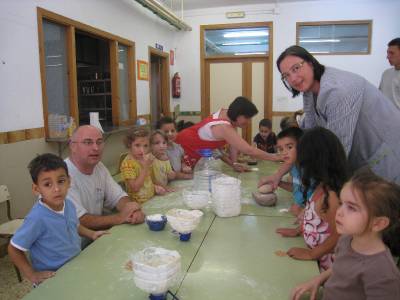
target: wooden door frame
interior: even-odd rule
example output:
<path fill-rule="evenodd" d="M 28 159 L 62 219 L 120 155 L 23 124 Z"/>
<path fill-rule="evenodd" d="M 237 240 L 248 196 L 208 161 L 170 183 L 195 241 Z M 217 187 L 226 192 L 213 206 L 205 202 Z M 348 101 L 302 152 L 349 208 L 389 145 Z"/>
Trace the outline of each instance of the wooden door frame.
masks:
<path fill-rule="evenodd" d="M 267 118 L 272 119 L 272 115 L 273 103 L 272 104 L 273 86 L 272 82 L 273 74 L 272 64 L 273 58 L 273 22 L 252 22 L 248 23 L 223 24 L 207 25 L 200 25 L 200 68 L 201 74 L 200 78 L 201 90 L 201 117 L 204 118 L 210 115 L 210 96 L 209 73 L 209 62 L 227 62 L 238 61 L 240 60 L 249 62 L 256 61 L 264 61 L 266 66 L 265 73 L 265 83 L 264 104 L 264 117 Z M 249 28 L 248 27 L 269 27 L 269 52 L 265 55 L 253 55 L 243 56 L 239 58 L 236 56 L 223 56 L 205 57 L 205 44 L 204 42 L 205 30 L 216 29 Z M 246 73 L 246 76 L 251 75 L 251 63 L 250 68 L 246 67 L 243 68 Z M 242 95 L 251 98 L 251 95 L 244 94 Z M 243 93 L 251 93 L 251 89 L 250 91 L 243 91 Z"/>
<path fill-rule="evenodd" d="M 148 49 L 149 73 L 149 85 L 150 119 L 151 117 L 151 105 L 152 105 L 150 97 L 151 97 L 151 55 L 156 56 L 160 58 L 162 63 L 161 76 L 161 105 L 162 111 L 165 116 L 171 116 L 170 105 L 170 85 L 169 72 L 170 74 L 169 67 L 169 53 L 161 51 L 153 47 L 149 46 Z"/>

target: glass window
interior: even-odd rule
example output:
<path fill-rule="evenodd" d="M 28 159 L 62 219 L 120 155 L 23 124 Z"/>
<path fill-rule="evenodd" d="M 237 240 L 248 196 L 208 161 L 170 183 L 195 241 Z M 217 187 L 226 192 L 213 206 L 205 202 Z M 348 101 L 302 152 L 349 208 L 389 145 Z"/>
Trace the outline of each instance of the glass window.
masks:
<path fill-rule="evenodd" d="M 205 30 L 205 36 L 204 41 L 206 57 L 213 56 L 247 55 L 266 55 L 269 51 L 269 27 L 248 27 L 246 28 L 224 29 L 211 29 Z"/>
<path fill-rule="evenodd" d="M 326 54 L 370 54 L 370 44 L 371 22 L 367 21 L 358 23 L 353 21 L 346 24 L 345 22 L 326 24 L 325 22 L 322 24 L 317 22 L 313 23 L 297 23 L 298 29 L 298 34 L 297 38 L 298 44 L 306 49 L 311 53 Z"/>
<path fill-rule="evenodd" d="M 49 136 L 54 138 L 66 136 L 70 113 L 69 106 L 68 67 L 67 65 L 66 36 L 66 29 L 64 26 L 53 23 L 43 19 L 44 48 L 46 82 L 46 86 L 48 119 Z"/>
<path fill-rule="evenodd" d="M 120 107 L 120 120 L 125 121 L 129 119 L 129 109 L 130 107 L 129 102 L 128 83 L 129 85 L 128 78 L 128 72 L 129 68 L 128 63 L 128 47 L 118 43 L 118 57 L 119 61 L 118 65 L 119 77 L 119 85 Z"/>

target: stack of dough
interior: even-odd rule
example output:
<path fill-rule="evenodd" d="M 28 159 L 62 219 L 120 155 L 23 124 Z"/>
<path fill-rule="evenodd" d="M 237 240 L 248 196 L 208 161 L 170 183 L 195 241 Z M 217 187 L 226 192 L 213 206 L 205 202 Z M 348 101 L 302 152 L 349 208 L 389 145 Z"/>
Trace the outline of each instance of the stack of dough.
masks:
<path fill-rule="evenodd" d="M 277 197 L 275 193 L 273 193 L 273 189 L 271 185 L 267 184 L 263 185 L 258 188 L 258 192 L 254 192 L 252 193 L 253 197 L 258 204 L 262 206 L 273 206 L 275 205 L 277 201 Z"/>

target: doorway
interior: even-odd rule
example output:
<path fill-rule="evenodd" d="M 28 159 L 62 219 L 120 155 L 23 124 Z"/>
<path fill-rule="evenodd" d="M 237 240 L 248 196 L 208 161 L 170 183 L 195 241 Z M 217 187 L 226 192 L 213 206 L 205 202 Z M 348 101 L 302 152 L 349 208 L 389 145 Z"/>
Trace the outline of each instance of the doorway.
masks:
<path fill-rule="evenodd" d="M 241 131 L 241 135 L 250 144 L 253 136 L 257 133 L 259 121 L 264 118 L 272 119 L 272 68 L 270 62 L 272 55 L 272 22 L 260 22 L 256 23 L 223 24 L 213 25 L 201 25 L 201 109 L 203 118 L 221 108 L 228 108 L 229 104 L 238 96 L 243 96 L 251 100 L 256 106 L 259 112 L 252 120 L 251 124 Z"/>
<path fill-rule="evenodd" d="M 156 123 L 161 117 L 166 116 L 170 116 L 170 101 L 169 58 L 169 54 L 161 51 L 152 47 L 149 47 L 149 60 L 150 70 L 149 74 L 150 116 L 151 124 L 154 129 Z"/>

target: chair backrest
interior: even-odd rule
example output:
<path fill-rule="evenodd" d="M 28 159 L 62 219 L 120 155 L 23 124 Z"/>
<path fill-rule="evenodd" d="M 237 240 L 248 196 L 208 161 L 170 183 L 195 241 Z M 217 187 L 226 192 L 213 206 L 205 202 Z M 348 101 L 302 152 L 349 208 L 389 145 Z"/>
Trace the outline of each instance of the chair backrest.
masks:
<path fill-rule="evenodd" d="M 10 201 L 11 199 L 11 198 L 10 194 L 6 185 L 0 185 L 0 203 L 7 202 L 5 201 Z"/>
<path fill-rule="evenodd" d="M 11 196 L 6 185 L 0 185 L 0 204 L 6 202 L 7 210 L 7 216 L 10 221 L 11 219 L 11 206 L 10 204 L 11 200 Z"/>

